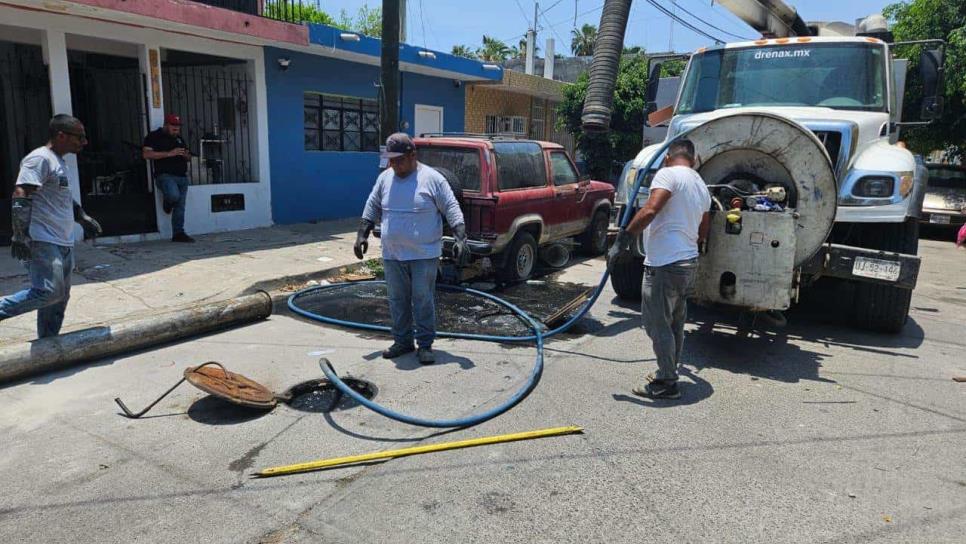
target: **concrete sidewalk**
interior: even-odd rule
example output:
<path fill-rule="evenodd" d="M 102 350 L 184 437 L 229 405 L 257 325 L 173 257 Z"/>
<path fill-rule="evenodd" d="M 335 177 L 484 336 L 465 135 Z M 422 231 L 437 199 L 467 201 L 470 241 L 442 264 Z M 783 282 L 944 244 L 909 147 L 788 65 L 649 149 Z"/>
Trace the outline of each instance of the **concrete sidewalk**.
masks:
<path fill-rule="evenodd" d="M 322 277 L 348 265 L 359 263 L 352 251 L 358 219 L 279 226 L 198 236 L 196 244 L 180 244 L 163 241 L 116 245 L 77 244 L 71 297 L 62 333 L 201 303 L 229 298 L 253 289 L 273 290 L 288 284 L 302 283 L 312 277 Z M 0 248 L 0 295 L 8 295 L 30 285 L 24 266 L 11 258 L 7 248 Z M 0 322 L 0 343 L 28 340 L 36 338 L 36 312 Z M 371 237 L 367 257 L 379 257 L 381 253 L 378 239 Z"/>

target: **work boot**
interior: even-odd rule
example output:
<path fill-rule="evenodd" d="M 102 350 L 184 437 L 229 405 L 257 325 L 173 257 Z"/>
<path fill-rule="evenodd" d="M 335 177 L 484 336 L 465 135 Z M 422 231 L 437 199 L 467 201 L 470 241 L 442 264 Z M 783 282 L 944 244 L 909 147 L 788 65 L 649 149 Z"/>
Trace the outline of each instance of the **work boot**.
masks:
<path fill-rule="evenodd" d="M 435 364 L 435 358 L 431 348 L 427 347 L 420 347 L 417 351 L 417 357 L 420 364 L 425 365 Z"/>
<path fill-rule="evenodd" d="M 632 392 L 636 395 L 643 397 L 655 399 L 679 399 L 681 395 L 676 381 L 656 380 L 652 380 L 643 387 L 639 386 L 634 388 Z"/>
<path fill-rule="evenodd" d="M 409 344 L 394 342 L 391 346 L 382 352 L 382 357 L 388 359 L 392 359 L 414 351 L 414 347 L 411 343 Z"/>
<path fill-rule="evenodd" d="M 173 235 L 172 242 L 191 243 L 197 242 L 196 240 L 185 233 L 181 232 Z"/>

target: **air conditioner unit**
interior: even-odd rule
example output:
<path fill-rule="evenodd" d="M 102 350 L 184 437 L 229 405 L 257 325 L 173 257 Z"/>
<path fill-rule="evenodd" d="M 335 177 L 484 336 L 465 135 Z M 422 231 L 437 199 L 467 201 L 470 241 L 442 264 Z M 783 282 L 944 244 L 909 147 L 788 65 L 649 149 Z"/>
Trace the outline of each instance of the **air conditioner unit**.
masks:
<path fill-rule="evenodd" d="M 486 116 L 486 132 L 490 134 L 502 134 L 516 136 L 526 136 L 527 132 L 527 117 L 523 116 Z"/>

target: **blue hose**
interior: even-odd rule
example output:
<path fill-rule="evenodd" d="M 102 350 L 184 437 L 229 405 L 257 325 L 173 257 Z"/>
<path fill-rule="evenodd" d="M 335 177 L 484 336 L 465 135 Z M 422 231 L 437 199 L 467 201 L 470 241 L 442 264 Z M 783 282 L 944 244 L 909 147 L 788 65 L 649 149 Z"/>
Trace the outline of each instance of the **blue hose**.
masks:
<path fill-rule="evenodd" d="M 537 350 L 535 363 L 524 385 L 501 405 L 474 415 L 452 419 L 426 419 L 397 412 L 366 398 L 343 382 L 327 360 L 320 361 L 320 366 L 327 379 L 339 389 L 341 393 L 348 396 L 360 404 L 388 418 L 418 426 L 438 428 L 469 427 L 491 419 L 509 410 L 527 397 L 535 388 L 541 378 L 544 364 L 543 344 L 545 339 L 568 330 L 589 311 L 601 294 L 609 277 L 609 271 L 605 271 L 591 297 L 578 312 L 562 325 L 547 332 L 541 332 L 539 325 L 526 312 L 514 305 L 489 293 L 457 286 L 439 285 L 438 289 L 475 295 L 489 300 L 510 310 L 522 320 L 533 330 L 534 334 L 525 336 L 500 336 L 439 331 L 438 337 L 497 342 L 535 342 Z M 288 306 L 294 313 L 316 321 L 357 329 L 387 332 L 391 330 L 388 326 L 342 320 L 310 312 L 297 306 L 294 301 L 308 294 L 362 284 L 385 284 L 384 281 L 375 280 L 363 282 L 345 283 L 314 287 L 302 290 L 289 297 Z M 652 157 L 647 166 L 639 171 L 619 225 L 622 230 L 630 221 L 633 205 L 645 175 L 672 142 L 687 135 L 692 129 L 682 133 L 665 143 Z"/>

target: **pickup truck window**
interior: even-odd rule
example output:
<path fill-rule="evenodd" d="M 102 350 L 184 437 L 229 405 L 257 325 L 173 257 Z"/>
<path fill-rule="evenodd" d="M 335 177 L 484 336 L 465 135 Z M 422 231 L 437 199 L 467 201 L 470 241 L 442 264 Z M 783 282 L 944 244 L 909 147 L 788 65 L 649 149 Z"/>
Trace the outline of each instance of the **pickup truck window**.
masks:
<path fill-rule="evenodd" d="M 497 142 L 493 144 L 498 176 L 498 185 L 501 190 L 509 190 L 522 188 L 545 187 L 547 183 L 546 166 L 543 151 L 539 144 L 531 142 Z"/>
<path fill-rule="evenodd" d="M 579 177 L 573 167 L 569 160 L 564 152 L 552 152 L 550 155 L 551 170 L 553 182 L 555 186 L 559 186 L 578 183 Z"/>
<path fill-rule="evenodd" d="M 418 160 L 424 164 L 431 166 L 446 178 L 454 192 L 458 194 L 461 191 L 480 191 L 481 185 L 480 150 L 475 148 L 427 146 L 419 148 L 417 152 Z"/>

